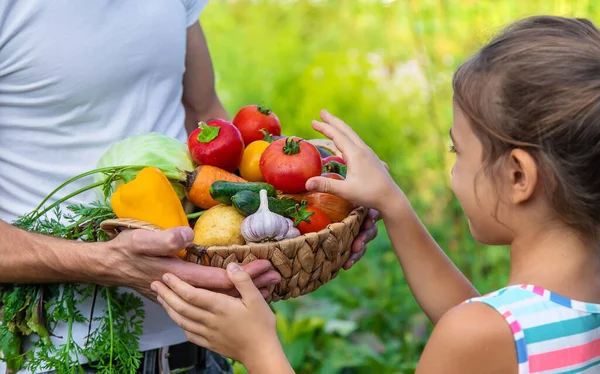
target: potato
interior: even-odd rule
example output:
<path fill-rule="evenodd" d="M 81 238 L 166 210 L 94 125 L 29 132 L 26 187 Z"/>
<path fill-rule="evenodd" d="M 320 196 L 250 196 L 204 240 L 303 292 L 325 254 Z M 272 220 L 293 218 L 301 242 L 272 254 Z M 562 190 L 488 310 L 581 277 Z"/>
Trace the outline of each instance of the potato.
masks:
<path fill-rule="evenodd" d="M 226 205 L 218 205 L 209 209 L 200 216 L 194 227 L 194 243 L 198 245 L 207 246 L 227 246 L 235 244 L 246 244 L 241 232 L 241 226 L 245 217 L 238 212 L 234 207 Z"/>

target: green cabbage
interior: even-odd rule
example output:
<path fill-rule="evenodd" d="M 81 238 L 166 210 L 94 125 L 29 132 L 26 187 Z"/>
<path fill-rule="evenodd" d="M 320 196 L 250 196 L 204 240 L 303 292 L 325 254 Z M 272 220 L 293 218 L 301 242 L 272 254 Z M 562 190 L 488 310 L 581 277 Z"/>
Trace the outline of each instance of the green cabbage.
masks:
<path fill-rule="evenodd" d="M 185 144 L 178 140 L 156 132 L 151 132 L 140 135 L 129 137 L 113 144 L 101 157 L 98 162 L 97 167 L 100 168 L 118 166 L 138 165 L 143 166 L 154 166 L 159 168 L 169 176 L 177 175 L 182 171 L 190 171 L 194 170 L 195 166 L 189 154 L 188 148 Z M 120 184 L 134 179 L 137 174 L 140 170 L 125 170 L 121 175 L 124 181 L 119 180 L 112 183 L 112 188 L 109 196 L 113 193 Z M 181 200 L 185 197 L 185 187 L 179 182 L 172 180 L 172 184 Z M 94 178 L 95 182 L 103 181 L 107 179 L 107 174 L 97 173 Z M 103 190 L 100 188 L 96 190 L 103 199 L 104 197 Z"/>

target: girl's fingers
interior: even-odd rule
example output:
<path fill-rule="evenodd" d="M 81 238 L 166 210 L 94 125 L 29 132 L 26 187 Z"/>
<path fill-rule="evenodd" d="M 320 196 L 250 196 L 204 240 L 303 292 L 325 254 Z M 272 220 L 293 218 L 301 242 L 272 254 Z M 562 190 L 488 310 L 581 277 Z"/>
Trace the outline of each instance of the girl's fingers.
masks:
<path fill-rule="evenodd" d="M 328 193 L 344 198 L 345 194 L 344 195 L 346 181 L 336 180 L 331 178 L 321 177 L 313 177 L 306 181 L 305 188 L 309 191 L 316 191 L 326 193 Z"/>
<path fill-rule="evenodd" d="M 195 307 L 184 300 L 159 281 L 152 284 L 158 295 L 157 299 L 163 307 L 168 306 L 179 314 L 195 321 L 204 322 L 213 314 L 211 312 Z"/>
<path fill-rule="evenodd" d="M 367 146 L 364 142 L 354 130 L 347 124 L 342 120 L 330 113 L 326 110 L 322 110 L 320 113 L 321 119 L 325 122 L 330 124 L 335 127 L 343 133 L 358 146 Z"/>
<path fill-rule="evenodd" d="M 196 288 L 181 280 L 173 274 L 168 273 L 163 276 L 163 282 L 178 296 L 186 302 L 198 308 L 211 312 L 213 312 L 216 304 L 221 297 L 227 297 L 227 296 L 200 288 Z"/>
<path fill-rule="evenodd" d="M 209 333 L 210 325 L 206 325 L 206 323 L 199 320 L 190 319 L 176 311 L 175 309 L 159 296 L 158 298 L 157 298 L 159 302 L 167 312 L 171 319 L 179 326 L 184 330 L 195 334 L 201 336 L 205 336 Z M 208 320 L 205 317 L 203 320 L 204 321 Z"/>
<path fill-rule="evenodd" d="M 228 264 L 227 269 L 228 276 L 240 294 L 244 303 L 247 306 L 258 303 L 265 303 L 264 298 L 259 289 L 255 286 L 250 277 L 238 264 L 233 262 Z"/>
<path fill-rule="evenodd" d="M 210 350 L 214 350 L 211 348 L 213 348 L 208 339 L 200 335 L 199 335 L 189 332 L 186 331 L 185 334 L 186 337 L 190 342 L 207 349 Z"/>
<path fill-rule="evenodd" d="M 238 290 L 234 288 L 233 290 L 229 290 L 222 293 L 235 298 L 240 298 L 241 296 Z M 266 299 L 271 295 L 271 291 L 266 287 L 264 287 L 259 289 L 260 292 L 264 299 Z"/>
<path fill-rule="evenodd" d="M 345 159 L 350 155 L 357 146 L 349 137 L 340 130 L 333 126 L 329 124 L 313 120 L 312 125 L 314 129 L 324 135 L 328 138 L 332 140 L 336 148 L 343 154 Z"/>

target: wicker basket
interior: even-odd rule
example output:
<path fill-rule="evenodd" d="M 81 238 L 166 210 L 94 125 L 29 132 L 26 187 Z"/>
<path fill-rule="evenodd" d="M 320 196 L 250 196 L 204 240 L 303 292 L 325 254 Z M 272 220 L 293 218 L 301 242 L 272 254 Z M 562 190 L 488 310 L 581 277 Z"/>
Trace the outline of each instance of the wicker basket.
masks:
<path fill-rule="evenodd" d="M 243 245 L 205 247 L 194 245 L 187 248 L 186 261 L 209 266 L 224 268 L 232 261 L 243 265 L 257 259 L 267 259 L 282 276 L 282 281 L 278 284 L 271 288 L 271 298 L 267 301 L 277 301 L 300 296 L 314 291 L 322 285 L 336 277 L 351 253 L 351 244 L 359 232 L 366 215 L 366 209 L 360 206 L 341 222 L 331 224 L 326 228 L 316 233 L 310 233 L 294 238 L 276 242 L 254 243 Z M 155 231 L 161 231 L 159 227 L 142 221 L 127 219 L 113 219 L 102 222 L 101 228 L 112 238 L 125 229 L 143 229 Z"/>
<path fill-rule="evenodd" d="M 365 208 L 359 207 L 341 222 L 332 224 L 317 233 L 311 233 L 294 238 L 277 242 L 255 243 L 222 247 L 204 247 L 193 245 L 187 248 L 186 261 L 209 266 L 225 268 L 231 261 L 244 265 L 255 259 L 267 259 L 282 276 L 282 281 L 278 284 L 271 288 L 271 298 L 267 301 L 277 301 L 300 296 L 314 291 L 324 284 L 337 276 L 340 270 L 349 257 L 351 245 L 359 232 L 367 213 Z M 142 229 L 160 231 L 159 227 L 142 221 L 126 219 L 105 220 L 100 227 L 112 238 L 125 229 Z M 341 152 L 337 149 L 332 141 L 328 139 L 313 139 L 308 141 L 317 146 L 325 147 L 335 155 L 342 156 Z"/>

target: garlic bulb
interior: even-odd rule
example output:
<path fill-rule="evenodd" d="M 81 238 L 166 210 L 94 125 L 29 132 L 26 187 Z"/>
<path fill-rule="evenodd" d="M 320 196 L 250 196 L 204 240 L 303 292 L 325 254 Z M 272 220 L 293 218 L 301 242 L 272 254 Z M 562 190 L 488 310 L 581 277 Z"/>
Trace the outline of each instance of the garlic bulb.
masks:
<path fill-rule="evenodd" d="M 287 218 L 286 219 L 288 223 L 288 231 L 285 236 L 285 239 L 293 238 L 297 237 L 301 235 L 300 230 L 295 227 L 293 222 L 291 219 Z"/>
<path fill-rule="evenodd" d="M 258 210 L 253 214 L 246 217 L 242 223 L 241 230 L 242 235 L 247 242 L 263 242 L 272 240 L 277 241 L 283 239 L 289 231 L 289 224 L 286 218 L 269 210 L 267 191 L 263 189 L 259 192 L 260 200 L 260 205 Z"/>

